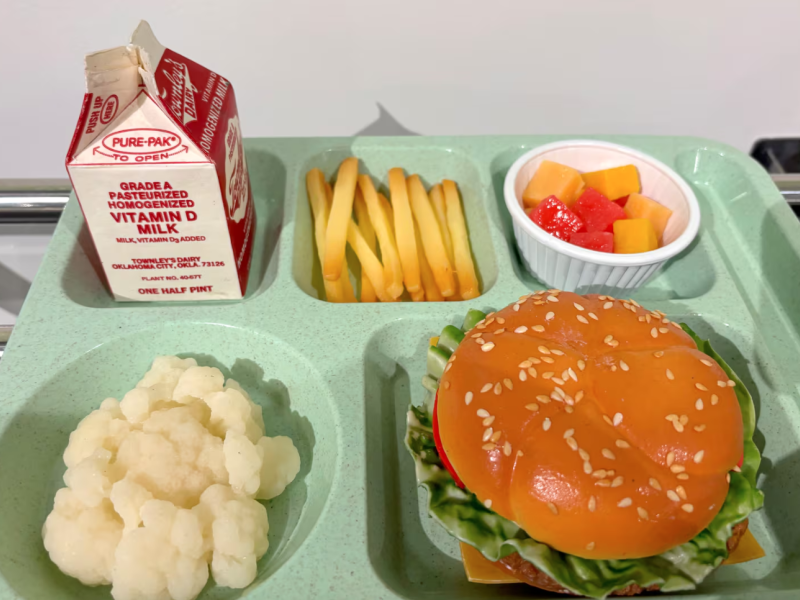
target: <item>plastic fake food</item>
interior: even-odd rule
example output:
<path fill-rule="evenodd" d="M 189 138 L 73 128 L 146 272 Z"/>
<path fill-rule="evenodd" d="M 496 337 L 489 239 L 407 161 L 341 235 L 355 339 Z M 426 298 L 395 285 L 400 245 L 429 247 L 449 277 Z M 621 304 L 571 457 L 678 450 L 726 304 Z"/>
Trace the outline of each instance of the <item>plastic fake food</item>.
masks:
<path fill-rule="evenodd" d="M 756 413 L 748 390 L 718 354 L 687 327 L 670 321 L 663 312 L 646 310 L 634 301 L 548 290 L 527 295 L 495 314 L 469 310 L 461 329 L 447 324 L 428 351 L 424 405 L 409 407 L 406 444 L 415 461 L 418 483 L 427 489 L 430 516 L 459 541 L 476 549 L 495 567 L 519 581 L 555 592 L 603 598 L 611 594 L 631 595 L 649 591 L 671 592 L 694 589 L 742 543 L 750 546 L 749 559 L 763 554 L 747 531 L 749 514 L 763 505 L 763 495 L 755 486 L 761 456 L 753 440 Z M 478 578 L 490 582 L 494 577 L 483 572 Z"/>
<path fill-rule="evenodd" d="M 658 249 L 673 211 L 640 193 L 640 185 L 638 173 L 634 164 L 581 174 L 576 169 L 550 161 L 543 161 L 523 193 L 523 203 L 534 223 L 555 237 L 581 247 L 605 253 L 638 253 Z M 626 220 L 649 221 L 650 227 L 641 223 L 617 227 L 617 223 Z M 593 235 L 599 233 L 611 234 L 612 244 L 608 236 Z"/>
<path fill-rule="evenodd" d="M 226 380 L 217 368 L 199 367 L 194 358 L 158 357 L 142 380 L 119 401 L 108 397 L 72 431 L 64 454 L 66 486 L 56 492 L 54 507 L 43 527 L 44 545 L 52 561 L 66 574 L 90 586 L 111 584 L 114 600 L 192 600 L 205 588 L 210 571 L 217 585 L 245 589 L 256 578 L 257 562 L 267 551 L 269 525 L 265 506 L 257 501 L 278 497 L 299 472 L 300 457 L 290 437 L 265 437 L 262 411 L 234 379 Z"/>
<path fill-rule="evenodd" d="M 444 180 L 427 190 L 418 175 L 406 176 L 401 168 L 390 169 L 388 176 L 389 198 L 378 192 L 370 175 L 358 174 L 358 158 L 350 157 L 341 162 L 334 187 L 329 184 L 319 169 L 311 169 L 306 176 L 307 192 L 313 215 L 316 246 L 323 273 L 326 300 L 330 302 L 398 302 L 405 291 L 412 301 L 434 301 L 472 299 L 481 294 L 472 255 L 461 201 L 455 181 Z M 349 275 L 346 251 L 347 244 L 351 247 L 360 263 L 361 277 L 358 300 Z"/>

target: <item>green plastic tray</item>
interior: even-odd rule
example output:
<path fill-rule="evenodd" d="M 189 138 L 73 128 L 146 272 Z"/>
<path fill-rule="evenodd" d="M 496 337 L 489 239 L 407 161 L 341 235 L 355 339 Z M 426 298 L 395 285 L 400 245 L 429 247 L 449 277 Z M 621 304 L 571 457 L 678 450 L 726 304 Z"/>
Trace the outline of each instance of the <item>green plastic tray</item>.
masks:
<path fill-rule="evenodd" d="M 203 598 L 452 598 L 551 597 L 526 586 L 488 586 L 466 583 L 456 542 L 429 520 L 403 440 L 407 405 L 421 400 L 428 339 L 448 323 L 459 324 L 469 306 L 497 309 L 540 285 L 522 269 L 501 194 L 506 169 L 526 150 L 560 137 L 510 137 L 307 139 L 250 139 L 246 146 L 259 222 L 251 284 L 243 302 L 203 304 L 120 304 L 113 302 L 96 273 L 97 260 L 75 200 L 68 203 L 0 366 L 0 599 L 109 599 L 109 588 L 87 588 L 57 571 L 43 548 L 40 531 L 65 468 L 60 458 L 72 428 L 107 396 L 118 397 L 133 386 L 157 354 L 193 355 L 203 364 L 224 365 L 264 407 L 268 435 L 292 435 L 303 460 L 299 478 L 269 506 L 271 545 L 253 585 L 246 591 L 209 587 Z M 707 598 L 799 598 L 800 592 L 800 411 L 798 404 L 800 340 L 800 225 L 760 166 L 730 147 L 694 138 L 615 137 L 606 139 L 646 151 L 676 169 L 693 187 L 701 204 L 703 221 L 698 240 L 634 296 L 644 305 L 685 322 L 713 344 L 752 391 L 759 416 L 756 441 L 764 455 L 760 484 L 766 495 L 766 507 L 751 518 L 751 527 L 768 556 L 745 565 L 720 567 L 692 596 Z M 314 165 L 332 175 L 342 157 L 353 154 L 363 160 L 362 167 L 383 180 L 390 167 L 401 166 L 431 182 L 446 177 L 458 181 L 485 294 L 472 302 L 335 305 L 317 300 L 321 279 L 313 245 L 303 174 Z"/>

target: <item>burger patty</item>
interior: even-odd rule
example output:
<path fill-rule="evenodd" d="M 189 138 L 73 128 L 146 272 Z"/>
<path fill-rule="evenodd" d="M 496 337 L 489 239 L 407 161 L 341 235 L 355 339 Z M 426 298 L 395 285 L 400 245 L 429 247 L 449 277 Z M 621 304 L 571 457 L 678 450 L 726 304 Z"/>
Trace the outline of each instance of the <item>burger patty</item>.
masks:
<path fill-rule="evenodd" d="M 496 565 L 522 582 L 538 588 L 557 593 L 575 595 L 574 593 L 564 588 L 556 581 L 548 575 L 538 569 L 531 563 L 515 552 L 496 562 Z M 748 527 L 748 519 L 733 527 L 731 536 L 726 543 L 729 554 L 737 548 L 741 539 Z M 635 584 L 631 584 L 622 589 L 611 592 L 611 596 L 633 596 L 646 592 L 659 591 L 659 586 L 655 585 L 644 588 Z"/>

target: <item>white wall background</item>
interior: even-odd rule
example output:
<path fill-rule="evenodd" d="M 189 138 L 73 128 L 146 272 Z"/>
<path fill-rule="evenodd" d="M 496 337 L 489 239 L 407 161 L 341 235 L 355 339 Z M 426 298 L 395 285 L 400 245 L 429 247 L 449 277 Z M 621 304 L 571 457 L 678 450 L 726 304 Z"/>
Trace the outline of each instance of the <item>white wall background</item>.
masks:
<path fill-rule="evenodd" d="M 408 129 L 426 134 L 561 133 L 639 133 L 707 136 L 748 150 L 756 137 L 800 134 L 800 1 L 794 0 L 460 0 L 345 1 L 194 0 L 0 0 L 0 177 L 65 177 L 63 159 L 77 118 L 83 91 L 83 53 L 125 43 L 140 17 L 148 20 L 164 44 L 228 77 L 235 85 L 246 136 L 297 136 L 352 135 L 378 118 L 377 101 Z"/>

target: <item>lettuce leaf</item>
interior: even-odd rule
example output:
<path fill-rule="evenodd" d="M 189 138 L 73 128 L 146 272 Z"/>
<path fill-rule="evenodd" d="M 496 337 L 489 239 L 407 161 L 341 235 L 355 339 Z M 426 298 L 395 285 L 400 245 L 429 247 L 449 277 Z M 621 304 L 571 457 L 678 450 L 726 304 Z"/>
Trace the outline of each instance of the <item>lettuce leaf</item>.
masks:
<path fill-rule="evenodd" d="M 707 528 L 691 540 L 660 555 L 637 559 L 613 560 L 591 560 L 563 553 L 535 540 L 515 524 L 485 507 L 471 492 L 459 488 L 440 460 L 434 441 L 432 429 L 432 411 L 436 385 L 441 374 L 440 361 L 433 361 L 433 368 L 425 375 L 426 399 L 422 406 L 411 406 L 408 413 L 406 445 L 415 461 L 418 484 L 428 491 L 428 513 L 456 538 L 477 548 L 489 560 L 494 561 L 516 552 L 574 593 L 595 598 L 604 598 L 613 591 L 635 583 L 644 588 L 657 584 L 663 592 L 693 589 L 728 556 L 726 544 L 734 526 L 763 505 L 763 493 L 756 489 L 756 476 L 761 458 L 752 438 L 755 427 L 755 412 L 751 397 L 744 385 L 706 340 L 702 340 L 686 325 L 681 326 L 695 341 L 699 349 L 717 361 L 736 384 L 734 389 L 741 408 L 744 427 L 744 459 L 741 472 L 732 472 L 729 490 L 722 508 Z M 440 346 L 434 350 L 438 356 L 451 354 L 449 350 Z M 475 320 L 475 311 L 470 311 L 471 321 Z"/>

